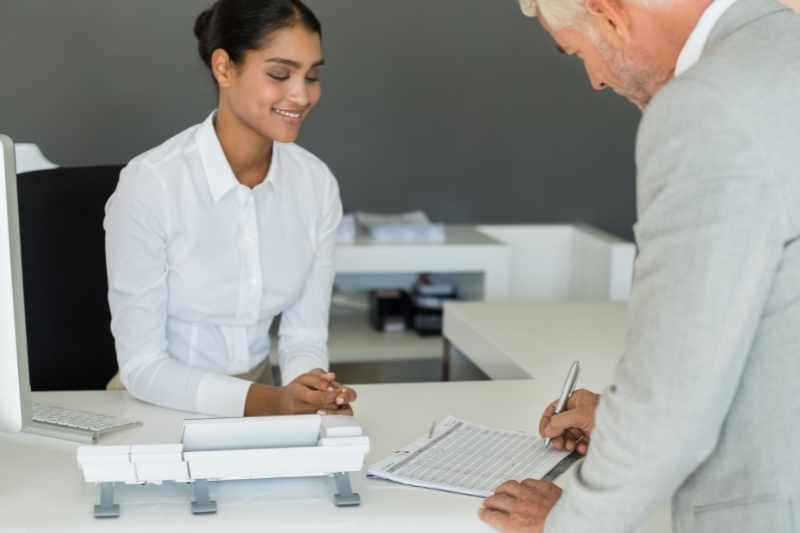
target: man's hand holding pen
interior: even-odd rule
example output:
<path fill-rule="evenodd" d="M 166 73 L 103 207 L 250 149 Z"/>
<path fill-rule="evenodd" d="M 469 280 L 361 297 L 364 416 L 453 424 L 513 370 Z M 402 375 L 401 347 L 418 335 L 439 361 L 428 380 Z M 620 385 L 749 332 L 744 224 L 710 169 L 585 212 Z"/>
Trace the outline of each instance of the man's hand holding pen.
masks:
<path fill-rule="evenodd" d="M 539 432 L 542 437 L 551 439 L 551 445 L 558 450 L 575 451 L 583 455 L 587 454 L 592 432 L 595 426 L 595 414 L 600 399 L 599 395 L 585 389 L 581 389 L 574 392 L 569 398 L 564 409 L 560 414 L 556 414 L 556 408 L 558 400 L 552 402 L 545 410 L 539 424 Z"/>
<path fill-rule="evenodd" d="M 561 489 L 551 482 L 531 479 L 527 479 L 520 482 L 514 480 L 505 483 L 496 489 L 495 494 L 485 500 L 480 511 L 480 517 L 484 522 L 505 533 L 537 533 L 543 531 L 546 518 L 561 496 Z M 546 439 L 544 443 L 560 450 L 576 451 L 584 456 L 588 451 L 592 432 L 595 425 L 595 413 L 601 396 L 584 389 L 575 391 L 574 388 L 579 370 L 579 362 L 574 362 L 563 385 L 560 398 L 548 405 L 540 421 L 539 428 L 540 435 Z"/>

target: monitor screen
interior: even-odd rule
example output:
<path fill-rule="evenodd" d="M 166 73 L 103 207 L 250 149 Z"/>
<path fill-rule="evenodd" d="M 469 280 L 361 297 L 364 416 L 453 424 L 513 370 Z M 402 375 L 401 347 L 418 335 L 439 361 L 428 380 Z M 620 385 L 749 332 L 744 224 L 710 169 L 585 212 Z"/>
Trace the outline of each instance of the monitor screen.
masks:
<path fill-rule="evenodd" d="M 9 432 L 18 432 L 30 424 L 30 389 L 23 294 L 16 172 L 13 141 L 8 136 L 0 135 L 0 240 L 0 431 Z"/>

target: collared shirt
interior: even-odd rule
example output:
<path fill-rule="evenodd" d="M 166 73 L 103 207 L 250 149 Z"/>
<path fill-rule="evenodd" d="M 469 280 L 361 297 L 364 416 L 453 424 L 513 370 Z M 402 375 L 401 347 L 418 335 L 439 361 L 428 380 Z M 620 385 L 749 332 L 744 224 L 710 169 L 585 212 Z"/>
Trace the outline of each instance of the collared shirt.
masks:
<path fill-rule="evenodd" d="M 342 209 L 337 182 L 325 164 L 298 145 L 273 143 L 271 166 L 264 182 L 251 189 L 238 183 L 216 135 L 212 113 L 206 120 L 132 160 L 123 170 L 116 190 L 107 203 L 105 222 L 110 307 L 121 380 L 131 393 L 142 400 L 172 408 L 222 416 L 242 416 L 250 382 L 234 377 L 259 365 L 270 353 L 270 327 L 276 315 L 282 313 L 279 334 L 279 362 L 285 384 L 313 368 L 328 368 L 327 345 L 329 306 L 334 275 L 333 256 Z"/>
<path fill-rule="evenodd" d="M 715 25 L 720 20 L 727 10 L 735 4 L 737 0 L 715 0 L 705 11 L 687 40 L 678 58 L 675 71 L 675 77 L 679 76 L 691 68 L 700 60 L 702 53 Z"/>

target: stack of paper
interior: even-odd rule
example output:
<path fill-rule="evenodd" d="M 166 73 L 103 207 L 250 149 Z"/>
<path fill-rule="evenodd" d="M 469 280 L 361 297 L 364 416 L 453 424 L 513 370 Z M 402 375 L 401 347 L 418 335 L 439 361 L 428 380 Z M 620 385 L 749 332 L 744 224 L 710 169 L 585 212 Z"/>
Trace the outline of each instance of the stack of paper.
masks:
<path fill-rule="evenodd" d="M 367 475 L 410 485 L 484 497 L 492 495 L 498 486 L 508 480 L 541 479 L 571 454 L 545 447 L 543 440 L 533 435 L 511 431 L 498 430 L 470 423 L 458 418 L 450 416 L 437 424 L 434 432 L 397 451 L 391 456 L 369 467 Z"/>
<path fill-rule="evenodd" d="M 357 227 L 355 215 L 351 214 L 345 214 L 343 217 L 337 230 L 337 242 L 341 244 L 351 244 L 356 241 L 357 233 Z"/>
<path fill-rule="evenodd" d="M 360 212 L 355 215 L 359 228 L 373 241 L 381 243 L 441 243 L 445 241 L 445 232 L 444 225 L 432 223 L 426 215 L 421 210 L 409 213 L 394 215 L 380 215 Z"/>

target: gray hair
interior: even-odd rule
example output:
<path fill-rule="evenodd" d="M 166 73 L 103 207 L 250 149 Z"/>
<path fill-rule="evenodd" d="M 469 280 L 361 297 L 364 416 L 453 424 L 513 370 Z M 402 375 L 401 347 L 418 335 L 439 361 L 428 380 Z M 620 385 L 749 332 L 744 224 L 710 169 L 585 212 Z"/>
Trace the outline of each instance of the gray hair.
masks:
<path fill-rule="evenodd" d="M 554 29 L 560 29 L 566 27 L 575 25 L 581 18 L 587 14 L 585 6 L 585 0 L 518 0 L 521 9 L 524 14 L 529 17 L 535 17 L 540 14 Z M 646 6 L 666 3 L 672 0 L 633 0 L 633 2 Z"/>
<path fill-rule="evenodd" d="M 529 17 L 535 17 L 539 14 L 546 19 L 548 23 L 557 29 L 572 25 L 586 13 L 584 0 L 518 0 L 521 9 L 524 14 Z"/>

